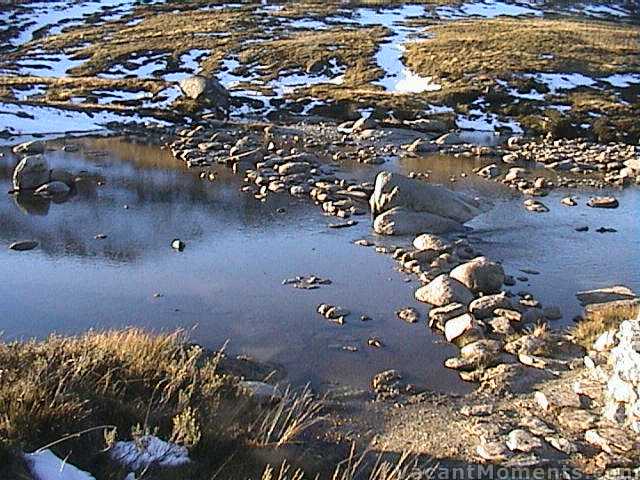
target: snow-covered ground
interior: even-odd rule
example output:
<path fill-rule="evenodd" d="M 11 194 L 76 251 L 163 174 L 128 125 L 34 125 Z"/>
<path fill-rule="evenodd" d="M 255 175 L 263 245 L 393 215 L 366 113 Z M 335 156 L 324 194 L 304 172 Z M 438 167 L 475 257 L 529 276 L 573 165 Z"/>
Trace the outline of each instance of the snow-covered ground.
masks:
<path fill-rule="evenodd" d="M 45 450 L 23 455 L 27 467 L 33 477 L 33 480 L 95 480 L 94 477 L 59 458 L 50 450 Z"/>

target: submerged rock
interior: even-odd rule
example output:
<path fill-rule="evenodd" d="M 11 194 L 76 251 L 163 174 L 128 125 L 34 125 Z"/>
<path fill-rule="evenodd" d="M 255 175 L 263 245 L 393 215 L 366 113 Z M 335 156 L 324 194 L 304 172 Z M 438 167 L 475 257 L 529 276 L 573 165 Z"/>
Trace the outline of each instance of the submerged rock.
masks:
<path fill-rule="evenodd" d="M 382 235 L 407 235 L 427 230 L 436 233 L 443 233 L 462 230 L 463 226 L 456 221 L 425 212 L 418 212 L 401 207 L 395 207 L 379 215 L 375 218 L 373 227 L 375 232 Z"/>
<path fill-rule="evenodd" d="M 35 249 L 39 244 L 39 242 L 30 240 L 26 240 L 28 241 L 18 241 L 13 243 L 9 245 L 9 249 L 16 251 L 27 251 Z"/>
<path fill-rule="evenodd" d="M 51 181 L 53 182 L 46 183 L 42 185 L 35 190 L 35 194 L 47 196 L 64 195 L 68 194 L 70 191 L 70 187 L 65 183 L 58 181 Z"/>
<path fill-rule="evenodd" d="M 17 154 L 22 154 L 33 155 L 40 154 L 44 153 L 45 149 L 45 144 L 41 141 L 29 141 L 31 142 L 26 142 L 18 145 L 14 147 L 12 151 Z"/>
<path fill-rule="evenodd" d="M 13 188 L 16 190 L 33 190 L 50 181 L 50 171 L 48 163 L 42 155 L 31 155 L 22 159 L 15 168 L 13 174 Z"/>

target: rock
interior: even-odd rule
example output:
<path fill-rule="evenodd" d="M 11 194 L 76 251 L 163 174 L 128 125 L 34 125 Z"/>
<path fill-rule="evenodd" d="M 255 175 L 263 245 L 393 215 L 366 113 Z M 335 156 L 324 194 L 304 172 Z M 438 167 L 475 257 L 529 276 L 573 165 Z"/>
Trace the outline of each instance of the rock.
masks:
<path fill-rule="evenodd" d="M 413 244 L 414 247 L 419 250 L 427 250 L 444 251 L 448 249 L 447 243 L 439 237 L 435 235 L 431 234 L 421 234 L 414 239 Z"/>
<path fill-rule="evenodd" d="M 601 334 L 596 340 L 593 345 L 593 349 L 598 352 L 605 352 L 610 350 L 614 347 L 616 342 L 615 331 L 608 331 Z"/>
<path fill-rule="evenodd" d="M 572 432 L 583 432 L 593 427 L 597 421 L 597 417 L 593 414 L 583 409 L 569 408 L 564 408 L 559 411 L 557 416 L 558 422 L 563 428 Z"/>
<path fill-rule="evenodd" d="M 51 182 L 55 181 L 65 183 L 69 188 L 73 188 L 76 180 L 76 176 L 69 172 L 65 170 L 59 169 L 52 169 L 50 173 L 50 180 Z"/>
<path fill-rule="evenodd" d="M 277 387 L 260 381 L 240 381 L 239 386 L 249 392 L 252 397 L 260 403 L 271 403 L 279 401 L 282 399 L 282 394 Z"/>
<path fill-rule="evenodd" d="M 537 437 L 525 430 L 521 429 L 517 429 L 510 431 L 506 444 L 511 451 L 517 451 L 527 453 L 543 447 L 543 442 Z"/>
<path fill-rule="evenodd" d="M 415 323 L 419 320 L 420 316 L 419 312 L 414 308 L 409 307 L 396 311 L 397 316 L 402 320 L 408 323 Z"/>
<path fill-rule="evenodd" d="M 31 155 L 23 158 L 14 169 L 13 176 L 13 188 L 16 190 L 34 190 L 45 183 L 49 182 L 49 165 L 42 155 Z"/>
<path fill-rule="evenodd" d="M 469 314 L 464 314 L 464 315 L 454 318 L 446 322 L 444 331 L 447 341 L 452 342 L 454 341 L 466 333 L 476 328 L 477 327 L 477 323 L 473 316 Z"/>
<path fill-rule="evenodd" d="M 541 202 L 536 200 L 531 199 L 527 199 L 524 203 L 524 206 L 528 211 L 536 213 L 544 213 L 549 212 L 549 208 Z"/>
<path fill-rule="evenodd" d="M 288 162 L 278 167 L 278 173 L 281 175 L 290 175 L 303 173 L 307 173 L 311 169 L 311 165 L 306 162 Z"/>
<path fill-rule="evenodd" d="M 440 307 L 453 303 L 458 303 L 467 306 L 473 299 L 473 294 L 460 282 L 452 278 L 445 274 L 441 274 L 428 284 L 418 289 L 415 293 L 415 298 L 422 302 L 428 303 L 435 306 Z"/>
<path fill-rule="evenodd" d="M 618 201 L 615 197 L 609 196 L 604 197 L 592 197 L 587 203 L 588 206 L 594 208 L 616 208 L 620 205 Z"/>
<path fill-rule="evenodd" d="M 561 199 L 561 203 L 564 205 L 569 206 L 575 206 L 577 205 L 577 201 L 572 197 L 565 197 Z"/>
<path fill-rule="evenodd" d="M 370 116 L 363 116 L 355 122 L 351 128 L 351 131 L 354 133 L 361 132 L 365 130 L 374 129 L 378 128 L 378 122 Z"/>
<path fill-rule="evenodd" d="M 171 247 L 176 250 L 181 252 L 185 249 L 186 245 L 182 240 L 178 239 L 173 239 L 171 243 Z"/>
<path fill-rule="evenodd" d="M 418 180 L 409 178 L 400 174 L 384 171 L 377 174 L 374 190 L 370 200 L 371 211 L 374 218 L 383 213 L 396 207 L 403 207 L 409 211 L 429 213 L 436 217 L 440 217 L 447 221 L 459 224 L 465 223 L 481 213 L 480 204 L 476 201 L 461 194 L 452 191 L 440 186 L 428 184 Z M 422 231 L 430 231 L 426 229 Z"/>
<path fill-rule="evenodd" d="M 578 450 L 577 445 L 564 437 L 558 435 L 546 436 L 545 439 L 551 446 L 559 451 L 568 455 L 575 454 Z"/>
<path fill-rule="evenodd" d="M 531 386 L 548 379 L 555 378 L 552 374 L 543 370 L 535 369 L 519 364 L 502 364 L 486 370 L 483 374 L 480 380 L 481 384 L 478 391 L 496 395 L 506 393 L 521 393 L 529 391 Z"/>
<path fill-rule="evenodd" d="M 444 327 L 447 321 L 465 314 L 467 311 L 466 307 L 462 304 L 458 303 L 451 303 L 441 307 L 432 308 L 429 312 L 429 326 L 444 330 Z"/>
<path fill-rule="evenodd" d="M 474 300 L 473 300 L 469 306 L 469 312 L 474 315 L 478 319 L 484 319 L 492 316 L 496 309 L 510 309 L 512 306 L 510 299 L 506 297 L 505 292 L 494 295 L 487 295 Z"/>
<path fill-rule="evenodd" d="M 492 164 L 487 166 L 480 169 L 477 173 L 478 175 L 489 179 L 494 178 L 500 175 L 500 170 L 496 164 Z"/>
<path fill-rule="evenodd" d="M 549 320 L 558 320 L 562 318 L 562 313 L 559 307 L 551 306 L 543 308 L 542 313 L 545 318 Z"/>
<path fill-rule="evenodd" d="M 481 339 L 463 346 L 460 351 L 460 357 L 465 360 L 470 361 L 477 367 L 486 366 L 491 366 L 492 363 L 495 362 L 502 347 L 502 343 L 495 340 Z"/>
<path fill-rule="evenodd" d="M 179 82 L 180 88 L 187 97 L 193 100 L 203 101 L 219 108 L 226 110 L 230 107 L 230 94 L 226 89 L 217 79 L 206 77 L 202 75 L 196 75 L 191 77 L 186 78 Z"/>
<path fill-rule="evenodd" d="M 383 235 L 406 235 L 415 234 L 427 230 L 436 233 L 443 233 L 462 230 L 464 226 L 456 221 L 425 212 L 417 212 L 401 207 L 396 207 L 382 213 L 375 217 L 373 228 L 376 233 Z"/>
<path fill-rule="evenodd" d="M 44 142 L 40 141 L 32 141 L 20 144 L 14 147 L 12 151 L 17 154 L 21 154 L 34 155 L 43 154 L 45 151 L 45 146 Z"/>
<path fill-rule="evenodd" d="M 39 244 L 39 242 L 35 241 L 28 240 L 26 241 L 21 241 L 13 242 L 13 243 L 9 245 L 9 249 L 16 251 L 27 251 L 35 249 Z"/>
<path fill-rule="evenodd" d="M 477 257 L 477 258 L 458 266 L 451 271 L 450 276 L 463 284 L 472 291 L 476 292 L 491 293 L 498 292 L 502 286 L 505 278 L 504 271 L 501 265 L 490 261 L 485 257 Z"/>
<path fill-rule="evenodd" d="M 580 408 L 581 404 L 579 396 L 569 388 L 556 389 L 558 390 L 544 392 L 540 391 L 536 391 L 534 395 L 534 399 L 541 408 L 546 411 L 554 409 L 565 408 Z"/>
<path fill-rule="evenodd" d="M 437 146 L 427 140 L 419 138 L 405 148 L 407 151 L 413 153 L 430 153 L 434 152 L 438 150 Z"/>
<path fill-rule="evenodd" d="M 620 453 L 628 452 L 638 447 L 637 443 L 630 439 L 625 431 L 619 428 L 611 427 L 600 427 L 597 429 L 588 430 L 585 434 L 585 440 L 589 443 L 598 447 L 604 451 L 612 455 Z"/>
<path fill-rule="evenodd" d="M 482 443 L 476 447 L 476 453 L 484 460 L 491 462 L 501 462 L 505 460 L 509 457 L 511 453 L 507 446 L 504 442 L 495 441 L 495 442 Z"/>
<path fill-rule="evenodd" d="M 65 183 L 58 181 L 54 181 L 52 182 L 46 183 L 37 188 L 34 193 L 38 195 L 48 196 L 63 195 L 67 195 L 70 191 L 70 187 Z"/>
<path fill-rule="evenodd" d="M 622 285 L 618 285 L 609 287 L 586 291 L 577 292 L 576 296 L 583 307 L 592 304 L 604 303 L 621 300 L 637 299 L 637 295 L 630 289 Z"/>
<path fill-rule="evenodd" d="M 395 370 L 386 370 L 375 375 L 372 380 L 371 384 L 373 391 L 379 394 L 382 393 L 390 393 L 394 396 L 398 396 L 401 386 L 399 382 L 402 378 L 399 372 Z"/>
<path fill-rule="evenodd" d="M 495 317 L 490 319 L 488 323 L 493 331 L 497 334 L 504 335 L 511 335 L 515 331 L 509 319 L 504 317 Z"/>
<path fill-rule="evenodd" d="M 448 133 L 441 136 L 434 141 L 438 145 L 454 145 L 464 143 L 459 133 Z"/>
<path fill-rule="evenodd" d="M 524 178 L 524 175 L 527 173 L 526 169 L 519 167 L 511 167 L 505 177 L 505 181 L 510 182 L 520 179 Z"/>

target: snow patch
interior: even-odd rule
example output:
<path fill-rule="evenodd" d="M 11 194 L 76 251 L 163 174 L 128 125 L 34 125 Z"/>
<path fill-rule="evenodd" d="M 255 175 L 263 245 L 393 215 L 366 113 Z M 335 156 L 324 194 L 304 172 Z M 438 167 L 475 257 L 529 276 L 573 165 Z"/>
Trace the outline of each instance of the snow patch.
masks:
<path fill-rule="evenodd" d="M 136 441 L 121 441 L 116 443 L 110 452 L 111 458 L 132 471 L 137 471 L 151 466 L 168 467 L 176 467 L 184 465 L 190 462 L 187 448 L 172 443 L 166 442 L 152 435 L 142 437 Z"/>
<path fill-rule="evenodd" d="M 50 450 L 45 450 L 28 454 L 24 454 L 23 457 L 28 468 L 35 480 L 94 480 L 96 478 L 59 458 Z"/>

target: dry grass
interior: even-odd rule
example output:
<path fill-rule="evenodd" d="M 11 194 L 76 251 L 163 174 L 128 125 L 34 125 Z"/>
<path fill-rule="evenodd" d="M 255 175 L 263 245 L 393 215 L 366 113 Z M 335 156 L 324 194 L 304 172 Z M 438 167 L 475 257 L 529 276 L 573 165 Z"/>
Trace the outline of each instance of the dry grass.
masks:
<path fill-rule="evenodd" d="M 509 75 L 515 72 L 545 71 L 549 72 L 566 71 L 598 76 L 623 71 L 632 71 L 640 69 L 640 27 L 615 23 L 590 21 L 535 19 L 494 19 L 477 21 L 462 21 L 432 26 L 429 31 L 433 38 L 410 44 L 407 49 L 407 63 L 414 70 L 422 74 L 453 82 L 469 76 L 487 75 L 496 76 Z"/>
<path fill-rule="evenodd" d="M 260 446 L 272 446 L 279 447 L 292 442 L 311 427 L 325 420 L 322 415 L 322 403 L 317 400 L 307 386 L 299 393 L 286 389 L 282 399 L 275 408 L 266 411 L 254 424 L 254 441 Z"/>
<path fill-rule="evenodd" d="M 200 347 L 189 345 L 185 334 L 152 335 L 136 329 L 100 333 L 93 332 L 77 337 L 52 337 L 42 342 L 0 343 L 0 461 L 0 478 L 16 478 L 24 469 L 16 452 L 36 450 L 49 444 L 57 455 L 82 469 L 89 471 L 100 480 L 123 479 L 125 473 L 110 461 L 104 452 L 113 440 L 127 440 L 147 433 L 189 447 L 193 463 L 170 474 L 172 479 L 207 478 L 225 462 L 230 451 L 270 442 L 280 445 L 293 441 L 315 422 L 319 408 L 308 390 L 301 395 L 289 394 L 286 401 L 267 407 L 253 401 L 239 385 L 237 379 L 220 371 L 220 355 L 208 356 Z"/>
<path fill-rule="evenodd" d="M 631 302 L 627 301 L 615 301 L 602 304 L 594 304 L 586 307 L 584 318 L 570 329 L 570 334 L 573 341 L 586 349 L 591 349 L 596 339 L 602 334 L 608 331 L 617 329 L 622 321 L 635 318 L 640 314 L 640 301 Z"/>
<path fill-rule="evenodd" d="M 377 454 L 367 451 L 358 455 L 353 445 L 349 456 L 335 467 L 334 471 L 325 478 L 333 480 L 429 480 L 434 477 L 436 466 L 431 462 L 425 462 L 418 456 L 406 451 L 392 460 L 383 454 Z M 306 476 L 303 470 L 290 468 L 292 467 L 284 461 L 278 469 L 270 465 L 265 468 L 261 480 L 304 480 L 312 477 Z"/>

